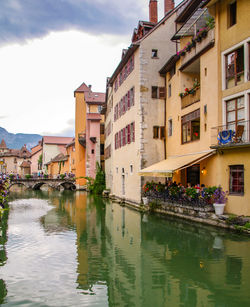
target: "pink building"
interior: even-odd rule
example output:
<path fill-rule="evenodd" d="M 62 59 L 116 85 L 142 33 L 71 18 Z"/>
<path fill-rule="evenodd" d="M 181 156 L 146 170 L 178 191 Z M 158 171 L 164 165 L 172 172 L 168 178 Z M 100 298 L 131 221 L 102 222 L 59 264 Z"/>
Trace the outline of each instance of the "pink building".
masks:
<path fill-rule="evenodd" d="M 37 174 L 39 170 L 40 172 L 42 168 L 42 141 L 39 141 L 37 145 L 31 148 L 31 174 Z"/>

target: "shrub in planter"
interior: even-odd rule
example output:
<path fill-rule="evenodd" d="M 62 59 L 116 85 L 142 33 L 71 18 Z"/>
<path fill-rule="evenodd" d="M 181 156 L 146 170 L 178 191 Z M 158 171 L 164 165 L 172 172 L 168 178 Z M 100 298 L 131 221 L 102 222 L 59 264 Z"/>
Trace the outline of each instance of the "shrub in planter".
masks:
<path fill-rule="evenodd" d="M 25 176 L 26 179 L 31 179 L 33 177 L 31 176 L 33 175 L 27 174 Z"/>
<path fill-rule="evenodd" d="M 60 178 L 63 180 L 66 176 L 65 174 L 60 174 Z"/>
<path fill-rule="evenodd" d="M 197 198 L 198 195 L 196 189 L 193 187 L 189 187 L 191 188 L 186 188 L 185 195 L 186 193 L 186 195 L 189 199 L 193 199 Z"/>

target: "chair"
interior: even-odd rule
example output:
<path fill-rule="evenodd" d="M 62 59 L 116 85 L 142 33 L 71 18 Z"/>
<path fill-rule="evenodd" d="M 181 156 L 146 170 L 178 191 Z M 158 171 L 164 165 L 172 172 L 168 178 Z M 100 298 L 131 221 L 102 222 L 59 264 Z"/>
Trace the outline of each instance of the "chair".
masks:
<path fill-rule="evenodd" d="M 233 141 L 236 143 L 242 142 L 243 141 L 242 138 L 244 130 L 244 126 L 242 125 L 237 125 L 236 130 L 236 131 Z"/>

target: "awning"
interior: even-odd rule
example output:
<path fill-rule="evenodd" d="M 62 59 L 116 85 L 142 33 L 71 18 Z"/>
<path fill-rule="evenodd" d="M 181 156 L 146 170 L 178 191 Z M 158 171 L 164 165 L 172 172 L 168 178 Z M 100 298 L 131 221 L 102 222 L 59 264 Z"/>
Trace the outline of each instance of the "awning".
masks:
<path fill-rule="evenodd" d="M 201 152 L 178 156 L 171 156 L 167 159 L 159 162 L 139 171 L 139 175 L 141 176 L 160 177 L 172 177 L 174 171 L 188 167 L 201 161 L 207 158 L 212 155 L 217 151 L 213 150 L 208 150 L 210 151 L 205 151 Z"/>

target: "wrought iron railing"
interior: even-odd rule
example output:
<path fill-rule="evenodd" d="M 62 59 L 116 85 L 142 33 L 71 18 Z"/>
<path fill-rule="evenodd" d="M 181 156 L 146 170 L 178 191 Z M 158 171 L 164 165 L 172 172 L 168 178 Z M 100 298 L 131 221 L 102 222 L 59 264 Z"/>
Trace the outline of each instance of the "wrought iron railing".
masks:
<path fill-rule="evenodd" d="M 227 124 L 211 128 L 211 146 L 226 146 L 230 147 L 231 146 L 235 146 L 248 143 L 250 142 L 250 120 L 246 121 L 242 120 L 243 121 L 231 122 Z"/>

